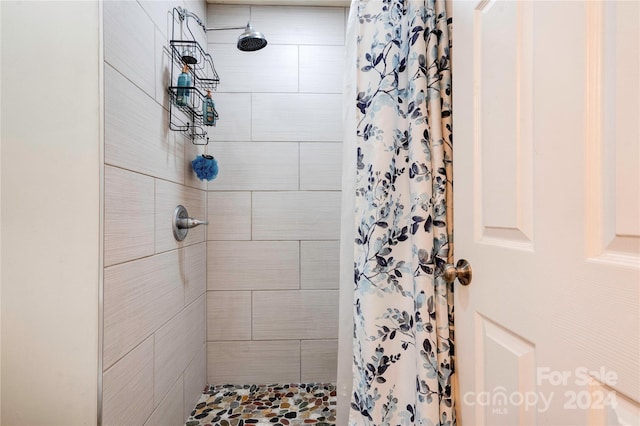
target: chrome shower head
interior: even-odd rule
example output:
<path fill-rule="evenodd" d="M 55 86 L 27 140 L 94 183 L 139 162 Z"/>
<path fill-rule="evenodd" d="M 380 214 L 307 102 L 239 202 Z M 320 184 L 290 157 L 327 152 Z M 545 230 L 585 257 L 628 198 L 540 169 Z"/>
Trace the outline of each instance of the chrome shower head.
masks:
<path fill-rule="evenodd" d="M 242 51 L 256 51 L 264 48 L 267 44 L 266 37 L 262 33 L 255 31 L 249 22 L 246 27 L 244 32 L 238 38 L 237 44 L 237 48 Z"/>

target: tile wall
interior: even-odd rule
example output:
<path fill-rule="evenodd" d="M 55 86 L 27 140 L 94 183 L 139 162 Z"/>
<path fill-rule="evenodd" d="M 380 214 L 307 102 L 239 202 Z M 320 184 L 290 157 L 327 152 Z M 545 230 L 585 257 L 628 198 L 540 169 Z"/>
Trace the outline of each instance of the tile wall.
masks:
<path fill-rule="evenodd" d="M 167 40 L 170 36 L 171 9 L 175 6 L 185 7 L 204 18 L 206 14 L 205 1 L 105 1 L 104 6 L 104 22 L 105 206 L 103 368 L 103 425 L 182 425 L 198 399 L 206 383 L 206 227 L 191 230 L 186 240 L 178 244 L 173 238 L 171 224 L 173 210 L 177 204 L 185 205 L 193 217 L 206 218 L 207 199 L 205 186 L 193 176 L 189 162 L 201 151 L 177 133 L 169 131 L 166 90 L 170 76 Z"/>
<path fill-rule="evenodd" d="M 336 381 L 338 311 L 338 275 L 341 170 L 343 50 L 346 16 L 346 8 L 263 6 L 209 5 L 207 22 L 210 27 L 245 25 L 250 18 L 255 29 L 264 33 L 269 43 L 265 49 L 255 52 L 240 52 L 234 47 L 240 31 L 209 31 L 209 52 L 213 57 L 221 82 L 214 98 L 220 117 L 218 124 L 210 133 L 212 140 L 208 148 L 221 165 L 219 177 L 208 184 L 207 209 L 210 224 L 207 228 L 207 377 L 210 384 L 330 381 Z"/>

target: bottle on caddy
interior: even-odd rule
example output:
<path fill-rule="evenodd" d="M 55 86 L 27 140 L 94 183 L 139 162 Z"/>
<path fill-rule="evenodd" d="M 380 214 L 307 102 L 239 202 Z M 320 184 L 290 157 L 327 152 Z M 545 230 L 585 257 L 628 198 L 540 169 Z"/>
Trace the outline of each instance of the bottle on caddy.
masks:
<path fill-rule="evenodd" d="M 176 104 L 182 106 L 188 105 L 190 96 L 190 88 L 192 85 L 192 80 L 191 76 L 189 72 L 189 67 L 186 63 L 183 67 L 182 72 L 178 78 L 177 84 L 178 88 L 176 94 Z"/>
<path fill-rule="evenodd" d="M 206 98 L 204 99 L 203 108 L 203 123 L 208 126 L 215 126 L 216 122 L 217 114 L 215 110 L 215 106 L 214 102 L 211 97 L 211 91 L 208 89 Z"/>

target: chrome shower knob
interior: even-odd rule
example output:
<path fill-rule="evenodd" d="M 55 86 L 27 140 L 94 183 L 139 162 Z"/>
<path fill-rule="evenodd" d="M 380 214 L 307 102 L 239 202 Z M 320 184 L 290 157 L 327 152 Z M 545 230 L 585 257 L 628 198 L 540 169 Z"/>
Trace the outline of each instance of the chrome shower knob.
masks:
<path fill-rule="evenodd" d="M 177 241 L 182 241 L 186 238 L 189 229 L 193 228 L 200 225 L 208 225 L 208 221 L 203 221 L 189 217 L 187 209 L 183 205 L 178 205 L 174 211 L 173 218 L 173 232 L 174 236 Z"/>

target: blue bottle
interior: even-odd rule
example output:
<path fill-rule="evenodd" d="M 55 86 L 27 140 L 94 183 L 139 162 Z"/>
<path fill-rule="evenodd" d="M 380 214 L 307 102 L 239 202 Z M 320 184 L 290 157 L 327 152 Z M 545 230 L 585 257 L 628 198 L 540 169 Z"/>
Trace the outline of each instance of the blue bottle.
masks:
<path fill-rule="evenodd" d="M 215 126 L 217 114 L 216 114 L 214 101 L 212 100 L 210 91 L 207 91 L 207 95 L 204 100 L 203 107 L 203 123 L 208 126 Z"/>
<path fill-rule="evenodd" d="M 176 94 L 176 104 L 181 106 L 185 106 L 189 104 L 190 91 L 191 90 L 187 88 L 192 86 L 192 81 L 188 65 L 185 64 L 183 68 L 182 73 L 179 75 L 177 84 L 178 88 Z M 180 88 L 185 87 L 184 90 Z"/>

